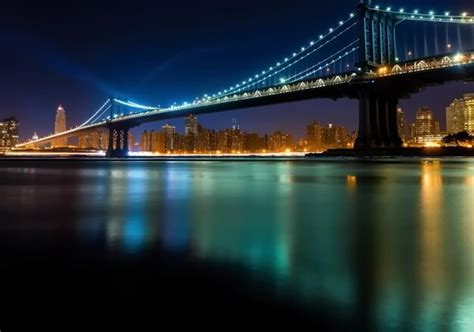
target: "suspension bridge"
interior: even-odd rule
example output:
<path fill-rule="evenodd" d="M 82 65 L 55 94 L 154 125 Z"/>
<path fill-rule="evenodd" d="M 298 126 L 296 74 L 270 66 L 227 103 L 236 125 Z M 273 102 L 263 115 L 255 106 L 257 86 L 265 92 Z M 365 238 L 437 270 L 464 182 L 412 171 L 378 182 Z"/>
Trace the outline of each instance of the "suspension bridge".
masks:
<path fill-rule="evenodd" d="M 128 155 L 128 131 L 135 126 L 148 122 L 201 114 L 254 107 L 319 98 L 350 98 L 359 100 L 359 128 L 355 148 L 361 149 L 401 147 L 402 143 L 398 132 L 396 110 L 399 100 L 411 96 L 427 86 L 438 85 L 453 81 L 474 81 L 474 17 L 465 12 L 455 15 L 448 11 L 440 13 L 375 6 L 361 2 L 355 12 L 351 13 L 305 45 L 264 69 L 214 93 L 209 93 L 186 102 L 163 108 L 143 105 L 117 98 L 111 97 L 81 125 L 67 131 L 17 145 L 18 148 L 45 146 L 59 138 L 77 137 L 85 133 L 104 128 L 108 130 L 108 142 L 107 157 L 124 157 Z"/>

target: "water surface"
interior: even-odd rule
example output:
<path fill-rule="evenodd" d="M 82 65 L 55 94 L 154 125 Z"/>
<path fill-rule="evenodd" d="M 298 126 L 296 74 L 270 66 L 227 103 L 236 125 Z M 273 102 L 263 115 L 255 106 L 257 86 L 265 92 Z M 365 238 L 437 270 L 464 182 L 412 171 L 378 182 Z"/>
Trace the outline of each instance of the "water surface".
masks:
<path fill-rule="evenodd" d="M 328 329 L 451 331 L 474 331 L 474 160 L 413 160 L 308 162 L 304 161 L 175 161 L 165 162 L 143 161 L 112 162 L 106 161 L 0 161 L 0 247 L 3 264 L 0 271 L 6 278 L 0 289 L 14 305 L 9 315 L 38 310 L 34 305 L 23 307 L 19 302 L 39 303 L 38 297 L 49 296 L 67 305 L 79 298 L 110 305 L 109 301 L 123 300 L 125 307 L 150 299 L 152 293 L 163 294 L 160 312 L 180 312 L 185 316 L 201 307 L 219 311 L 224 307 L 241 312 L 240 319 L 259 317 L 254 310 L 260 310 L 276 322 L 279 318 L 265 313 L 282 312 L 289 321 L 323 324 Z M 185 307 L 187 302 L 195 304 L 194 308 Z M 179 304 L 173 303 L 174 296 L 179 297 Z"/>

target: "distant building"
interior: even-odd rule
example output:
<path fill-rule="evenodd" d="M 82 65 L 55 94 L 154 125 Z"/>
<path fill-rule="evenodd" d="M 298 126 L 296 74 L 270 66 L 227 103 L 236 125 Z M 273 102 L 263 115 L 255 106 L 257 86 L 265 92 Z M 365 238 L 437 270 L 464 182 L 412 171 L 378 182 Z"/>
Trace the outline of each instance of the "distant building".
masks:
<path fill-rule="evenodd" d="M 401 139 L 404 141 L 406 140 L 406 128 L 405 113 L 401 107 L 398 107 L 397 110 L 397 125 L 399 134 Z"/>
<path fill-rule="evenodd" d="M 250 133 L 248 134 L 244 134 L 243 140 L 244 142 L 244 148 L 243 146 L 244 151 L 251 153 L 262 152 L 266 149 L 264 138 L 259 136 L 257 133 Z"/>
<path fill-rule="evenodd" d="M 35 141 L 39 139 L 39 137 L 35 131 L 33 137 L 32 135 L 32 140 Z"/>
<path fill-rule="evenodd" d="M 173 151 L 177 150 L 177 147 L 176 140 L 177 142 L 176 135 L 177 137 L 176 128 L 177 127 L 167 124 L 162 127 L 165 137 L 165 149 L 168 153 L 168 151 Z"/>
<path fill-rule="evenodd" d="M 19 124 L 17 120 L 13 117 L 7 118 L 0 122 L 0 150 L 10 150 L 18 144 L 19 138 Z"/>
<path fill-rule="evenodd" d="M 165 132 L 157 132 L 153 130 L 148 132 L 146 131 L 143 132 L 140 139 L 140 150 L 142 151 L 151 152 L 164 153 L 166 152 L 165 145 Z"/>
<path fill-rule="evenodd" d="M 196 117 L 192 115 L 188 115 L 185 119 L 185 136 L 193 135 L 197 135 L 198 133 L 198 122 L 197 117 Z"/>
<path fill-rule="evenodd" d="M 442 140 L 440 126 L 439 122 L 435 120 L 433 112 L 430 107 L 424 106 L 419 109 L 416 113 L 415 123 L 410 126 L 410 143 L 419 144 L 423 144 L 438 143 Z"/>
<path fill-rule="evenodd" d="M 55 120 L 55 129 L 54 133 L 57 134 L 64 132 L 67 130 L 66 121 L 67 123 L 66 113 L 64 109 L 60 104 L 56 111 Z M 56 138 L 53 143 L 53 147 L 65 147 L 68 145 L 67 142 L 67 138 Z"/>
<path fill-rule="evenodd" d="M 319 122 L 315 121 L 314 122 L 308 125 L 307 128 L 307 141 L 308 149 L 311 151 L 322 151 L 323 149 L 322 136 L 323 138 L 323 127 Z"/>
<path fill-rule="evenodd" d="M 416 114 L 416 118 L 415 122 L 416 126 L 416 136 L 420 137 L 421 136 L 435 135 L 434 134 L 435 127 L 434 120 L 434 115 L 431 109 L 431 108 L 424 106 L 419 109 Z"/>
<path fill-rule="evenodd" d="M 345 127 L 337 126 L 331 124 L 323 126 L 319 122 L 315 121 L 307 126 L 307 150 L 317 152 L 326 150 L 330 148 L 346 148 L 351 145 L 352 140 L 350 135 L 348 135 Z"/>
<path fill-rule="evenodd" d="M 293 140 L 291 135 L 287 133 L 285 133 L 281 131 L 276 131 L 269 137 L 268 144 L 268 148 L 270 151 L 277 152 L 284 152 L 289 149 L 291 150 L 293 147 Z"/>
<path fill-rule="evenodd" d="M 474 134 L 474 93 L 469 94 L 465 94 L 462 99 L 455 99 L 446 109 L 446 113 L 447 133 L 456 133 L 464 131 L 468 131 L 469 133 Z"/>

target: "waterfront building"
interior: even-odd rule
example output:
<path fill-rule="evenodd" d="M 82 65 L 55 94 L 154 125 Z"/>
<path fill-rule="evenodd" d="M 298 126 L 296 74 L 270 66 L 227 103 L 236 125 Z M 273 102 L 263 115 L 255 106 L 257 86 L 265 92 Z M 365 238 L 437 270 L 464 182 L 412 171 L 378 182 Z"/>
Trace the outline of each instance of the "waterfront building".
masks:
<path fill-rule="evenodd" d="M 315 121 L 307 126 L 307 148 L 309 151 L 318 152 L 323 151 L 330 148 L 346 148 L 351 145 L 351 139 L 347 132 L 346 128 L 341 126 L 336 126 L 332 124 L 325 126 L 316 121 Z"/>
<path fill-rule="evenodd" d="M 176 135 L 177 135 L 176 131 L 176 127 L 168 124 L 167 124 L 162 127 L 165 137 L 165 150 L 168 152 L 174 151 L 177 149 L 176 142 Z"/>
<path fill-rule="evenodd" d="M 142 134 L 140 140 L 140 151 L 153 152 L 162 153 L 166 152 L 165 145 L 165 132 L 157 132 L 152 130 L 148 132 L 144 131 Z"/>
<path fill-rule="evenodd" d="M 268 144 L 268 148 L 270 151 L 277 152 L 284 152 L 287 150 L 292 150 L 293 146 L 293 140 L 291 135 L 287 133 L 285 133 L 281 131 L 276 131 L 269 137 Z"/>
<path fill-rule="evenodd" d="M 323 132 L 323 127 L 319 122 L 315 121 L 307 125 L 307 138 L 308 148 L 310 151 L 314 151 L 314 152 L 323 150 L 322 137 L 323 135 L 322 130 Z"/>
<path fill-rule="evenodd" d="M 417 110 L 415 123 L 416 125 L 416 136 L 419 137 L 433 135 L 435 126 L 434 121 L 434 115 L 430 107 L 424 106 Z"/>
<path fill-rule="evenodd" d="M 19 138 L 19 122 L 14 117 L 10 117 L 3 120 L 0 124 L 0 150 L 10 150 L 18 144 Z"/>
<path fill-rule="evenodd" d="M 447 132 L 450 134 L 465 131 L 469 132 L 470 134 L 474 134 L 474 92 L 469 94 L 465 94 L 462 99 L 455 99 L 446 109 L 446 114 Z"/>
<path fill-rule="evenodd" d="M 189 115 L 185 117 L 185 136 L 196 135 L 198 134 L 198 122 L 197 117 L 193 116 L 194 115 Z"/>
<path fill-rule="evenodd" d="M 397 110 L 397 125 L 399 134 L 401 139 L 404 141 L 406 140 L 406 126 L 405 113 L 401 107 L 398 107 Z"/>

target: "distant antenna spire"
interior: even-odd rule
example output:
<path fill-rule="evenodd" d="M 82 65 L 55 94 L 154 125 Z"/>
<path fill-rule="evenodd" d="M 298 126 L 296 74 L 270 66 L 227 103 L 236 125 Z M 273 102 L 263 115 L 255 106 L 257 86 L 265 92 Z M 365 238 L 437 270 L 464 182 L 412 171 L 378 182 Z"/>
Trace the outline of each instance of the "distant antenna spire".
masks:
<path fill-rule="evenodd" d="M 240 129 L 238 124 L 237 121 L 237 117 L 233 117 L 232 120 L 232 128 L 235 132 L 235 130 L 239 130 Z"/>

